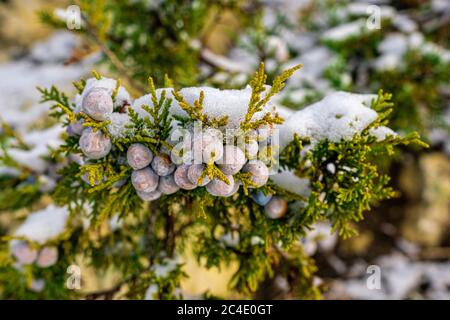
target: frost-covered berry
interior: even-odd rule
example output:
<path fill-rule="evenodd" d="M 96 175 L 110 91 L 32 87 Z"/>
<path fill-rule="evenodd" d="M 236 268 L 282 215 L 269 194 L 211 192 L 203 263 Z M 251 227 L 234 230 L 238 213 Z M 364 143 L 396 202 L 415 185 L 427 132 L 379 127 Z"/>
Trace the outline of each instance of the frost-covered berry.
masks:
<path fill-rule="evenodd" d="M 268 124 L 267 125 L 263 125 L 261 126 L 257 129 L 258 139 L 260 141 L 262 141 L 266 140 L 272 135 L 273 131 L 274 130 L 272 125 Z"/>
<path fill-rule="evenodd" d="M 265 164 L 262 161 L 258 160 L 251 160 L 244 166 L 243 171 L 251 173 L 251 181 L 257 186 L 255 187 L 260 187 L 266 184 L 268 180 L 269 176 L 269 170 Z"/>
<path fill-rule="evenodd" d="M 187 190 L 192 190 L 196 188 L 197 184 L 192 183 L 189 179 L 187 173 L 188 175 L 188 170 L 190 166 L 191 165 L 182 164 L 175 170 L 174 175 L 174 179 L 177 185 L 181 188 Z"/>
<path fill-rule="evenodd" d="M 87 158 L 92 159 L 100 159 L 106 156 L 111 150 L 111 142 L 109 138 L 105 136 L 101 130 L 94 131 L 92 128 L 88 128 L 83 131 L 79 141 L 80 148 Z"/>
<path fill-rule="evenodd" d="M 264 206 L 271 200 L 272 196 L 271 194 L 265 195 L 262 191 L 258 191 L 252 195 L 252 200 L 253 198 L 254 202 L 261 206 Z"/>
<path fill-rule="evenodd" d="M 229 184 L 217 178 L 212 179 L 210 183 L 206 185 L 206 190 L 212 195 L 217 196 L 221 196 L 225 197 L 230 195 L 234 190 L 235 186 L 235 182 L 233 176 L 229 175 L 226 176 L 229 182 Z"/>
<path fill-rule="evenodd" d="M 288 207 L 287 201 L 285 199 L 278 197 L 273 197 L 265 206 L 264 208 L 265 214 L 268 218 L 273 219 L 277 219 L 281 218 L 286 214 Z"/>
<path fill-rule="evenodd" d="M 199 135 L 194 138 L 192 144 L 192 149 L 195 163 L 200 163 L 202 162 L 207 163 L 214 162 L 222 157 L 223 153 L 223 147 L 222 136 L 221 132 L 215 129 L 208 129 L 203 132 Z"/>
<path fill-rule="evenodd" d="M 106 120 L 109 115 L 113 112 L 114 104 L 112 98 L 107 89 L 103 88 L 96 87 L 91 89 L 84 97 L 82 103 L 82 110 L 88 115 L 95 120 L 102 121 Z"/>
<path fill-rule="evenodd" d="M 259 145 L 257 141 L 253 139 L 250 139 L 244 146 L 245 155 L 247 158 L 248 159 L 254 159 L 257 157 L 259 149 Z"/>
<path fill-rule="evenodd" d="M 80 136 L 86 127 L 83 126 L 84 120 L 85 119 L 81 119 L 81 120 L 75 122 L 71 122 L 67 127 L 67 132 L 69 136 Z"/>
<path fill-rule="evenodd" d="M 31 264 L 36 260 L 38 252 L 34 249 L 30 248 L 28 244 L 24 242 L 21 241 L 16 243 L 12 246 L 12 255 L 17 259 L 18 263 L 23 264 Z"/>
<path fill-rule="evenodd" d="M 160 176 L 165 176 L 169 175 L 174 172 L 175 168 L 176 168 L 174 164 L 172 162 L 170 158 L 167 154 L 161 154 L 154 157 L 152 162 L 151 165 L 152 168 L 155 172 L 157 174 Z"/>
<path fill-rule="evenodd" d="M 216 163 L 221 170 L 225 175 L 233 175 L 239 172 L 242 168 L 246 162 L 246 158 L 244 154 L 241 149 L 236 146 L 230 145 L 224 146 L 223 155 Z"/>
<path fill-rule="evenodd" d="M 205 165 L 203 164 L 194 164 L 189 167 L 187 175 L 189 180 L 194 184 L 201 186 L 205 186 L 206 185 L 210 182 L 210 178 L 206 175 L 202 178 L 202 183 L 198 184 L 199 179 L 202 174 L 205 167 Z"/>
<path fill-rule="evenodd" d="M 138 143 L 135 143 L 130 146 L 127 151 L 127 163 L 135 170 L 143 169 L 144 168 L 148 166 L 151 162 L 153 158 L 153 154 L 150 149 L 143 145 Z"/>
<path fill-rule="evenodd" d="M 137 195 L 144 201 L 148 202 L 156 200 L 161 197 L 162 193 L 159 190 L 155 190 L 151 192 L 147 192 L 137 191 Z"/>
<path fill-rule="evenodd" d="M 44 247 L 40 252 L 36 263 L 39 267 L 44 268 L 49 267 L 55 264 L 58 258 L 58 251 L 56 247 Z"/>
<path fill-rule="evenodd" d="M 137 191 L 149 193 L 155 191 L 158 186 L 159 176 L 155 174 L 153 170 L 149 168 L 145 168 L 143 169 L 137 170 L 133 171 L 133 172 L 131 176 L 131 181 L 134 187 Z"/>
<path fill-rule="evenodd" d="M 174 177 L 174 175 L 170 175 L 166 176 L 160 177 L 158 188 L 158 190 L 164 194 L 169 195 L 174 193 L 178 191 L 180 188 L 176 183 Z"/>

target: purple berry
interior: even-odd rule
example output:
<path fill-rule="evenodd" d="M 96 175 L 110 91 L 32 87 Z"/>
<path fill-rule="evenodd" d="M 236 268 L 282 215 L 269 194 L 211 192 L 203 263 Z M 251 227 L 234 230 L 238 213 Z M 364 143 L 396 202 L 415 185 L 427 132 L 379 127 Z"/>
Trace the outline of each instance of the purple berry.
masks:
<path fill-rule="evenodd" d="M 265 164 L 262 161 L 258 160 L 251 160 L 244 166 L 243 171 L 245 172 L 249 172 L 251 175 L 251 180 L 255 185 L 257 188 L 262 186 L 266 184 L 268 180 L 269 176 L 269 170 Z"/>
<path fill-rule="evenodd" d="M 84 121 L 84 119 L 81 119 L 81 120 L 74 122 L 70 123 L 67 127 L 67 132 L 69 136 L 80 136 L 85 128 L 83 125 Z"/>
<path fill-rule="evenodd" d="M 132 183 L 135 189 L 138 191 L 147 193 L 155 191 L 158 186 L 159 176 L 154 173 L 152 169 L 148 168 L 143 168 L 145 169 L 136 170 L 132 172 L 131 179 Z"/>
<path fill-rule="evenodd" d="M 265 214 L 268 218 L 273 219 L 278 219 L 283 217 L 286 213 L 288 209 L 288 205 L 286 200 L 282 198 L 278 197 L 273 197 L 265 206 L 264 208 Z"/>
<path fill-rule="evenodd" d="M 83 99 L 82 104 L 82 110 L 88 115 L 95 120 L 100 121 L 105 121 L 109 115 L 113 112 L 114 104 L 111 96 L 106 89 L 102 88 L 92 88 Z"/>
<path fill-rule="evenodd" d="M 158 190 L 164 194 L 169 195 L 174 193 L 178 191 L 180 188 L 176 183 L 174 177 L 174 175 L 170 175 L 166 176 L 160 177 L 158 188 Z"/>
<path fill-rule="evenodd" d="M 137 143 L 130 145 L 127 151 L 127 163 L 135 170 L 143 169 L 144 168 L 148 166 L 151 162 L 153 158 L 153 154 L 150 149 L 143 145 L 138 143 Z"/>
<path fill-rule="evenodd" d="M 235 182 L 233 176 L 229 175 L 226 176 L 229 182 L 229 184 L 217 178 L 215 178 L 207 185 L 206 186 L 206 190 L 212 195 L 217 196 L 221 196 L 225 197 L 228 196 L 233 193 L 235 186 Z"/>
<path fill-rule="evenodd" d="M 252 195 L 252 200 L 253 198 L 254 202 L 261 206 L 264 206 L 271 200 L 272 196 L 271 194 L 266 195 L 261 191 L 259 191 Z"/>
<path fill-rule="evenodd" d="M 223 156 L 216 162 L 221 170 L 225 175 L 233 175 L 239 172 L 242 168 L 246 162 L 245 156 L 241 149 L 235 146 L 231 145 L 226 145 L 223 151 Z"/>
<path fill-rule="evenodd" d="M 190 182 L 199 186 L 203 186 L 207 185 L 210 181 L 210 179 L 206 174 L 202 179 L 202 183 L 200 184 L 198 183 L 199 179 L 201 176 L 206 165 L 202 164 L 194 164 L 189 167 L 187 175 Z"/>
<path fill-rule="evenodd" d="M 148 202 L 156 200 L 161 197 L 162 193 L 158 190 L 154 190 L 156 191 L 148 192 L 137 191 L 137 195 L 144 201 Z"/>
<path fill-rule="evenodd" d="M 223 154 L 223 144 L 220 131 L 215 129 L 208 129 L 193 138 L 192 149 L 195 163 L 210 163 L 215 161 L 221 158 Z"/>
<path fill-rule="evenodd" d="M 192 183 L 188 178 L 187 174 L 189 169 L 190 165 L 182 164 L 175 171 L 174 175 L 174 179 L 177 185 L 181 188 L 187 190 L 192 190 L 196 188 L 197 184 Z"/>
<path fill-rule="evenodd" d="M 175 168 L 176 168 L 174 164 L 172 162 L 170 158 L 167 154 L 161 154 L 154 157 L 152 162 L 151 165 L 152 168 L 155 172 L 157 174 L 160 176 L 165 176 L 169 175 L 174 172 Z"/>
<path fill-rule="evenodd" d="M 36 262 L 39 267 L 44 268 L 49 267 L 55 264 L 58 258 L 58 251 L 56 247 L 44 247 L 40 252 Z"/>
<path fill-rule="evenodd" d="M 100 159 L 108 155 L 111 150 L 111 142 L 109 138 L 105 136 L 101 130 L 94 131 L 92 128 L 88 128 L 83 131 L 79 141 L 80 148 L 87 158 L 92 159 Z"/>

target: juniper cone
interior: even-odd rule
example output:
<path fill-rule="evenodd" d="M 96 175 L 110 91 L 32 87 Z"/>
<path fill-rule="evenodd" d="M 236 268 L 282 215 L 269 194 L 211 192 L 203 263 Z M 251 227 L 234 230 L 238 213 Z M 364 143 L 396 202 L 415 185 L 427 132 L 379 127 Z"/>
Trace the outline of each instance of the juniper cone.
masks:
<path fill-rule="evenodd" d="M 210 183 L 206 185 L 206 189 L 211 195 L 224 197 L 228 196 L 234 191 L 235 183 L 233 176 L 229 175 L 225 176 L 228 180 L 229 184 L 217 178 L 212 179 Z"/>
<path fill-rule="evenodd" d="M 172 175 L 164 176 L 160 177 L 159 181 L 158 190 L 162 193 L 168 195 L 172 194 L 178 191 L 181 188 L 176 184 L 173 173 Z"/>
<path fill-rule="evenodd" d="M 261 206 L 264 206 L 271 200 L 272 196 L 271 194 L 265 195 L 262 191 L 258 191 L 252 195 L 252 198 L 255 202 L 256 203 Z"/>
<path fill-rule="evenodd" d="M 261 125 L 257 130 L 258 141 L 262 141 L 266 140 L 272 135 L 273 131 L 273 126 L 271 125 Z"/>
<path fill-rule="evenodd" d="M 151 164 L 152 169 L 160 176 L 165 176 L 169 175 L 174 172 L 174 171 L 176 167 L 172 162 L 169 156 L 170 155 L 164 154 L 162 152 L 162 154 L 155 156 Z"/>
<path fill-rule="evenodd" d="M 162 195 L 161 191 L 157 190 L 151 192 L 147 192 L 137 191 L 137 195 L 144 201 L 150 202 L 151 201 L 157 200 Z"/>
<path fill-rule="evenodd" d="M 244 172 L 249 172 L 251 175 L 251 180 L 255 185 L 256 187 L 260 187 L 266 184 L 268 180 L 269 176 L 269 170 L 265 164 L 262 161 L 258 160 L 251 160 L 244 166 L 243 171 Z"/>
<path fill-rule="evenodd" d="M 12 253 L 20 264 L 31 264 L 36 260 L 37 256 L 38 253 L 36 249 L 34 249 L 30 248 L 28 244 L 24 242 L 20 241 L 20 242 L 14 244 L 12 248 Z"/>
<path fill-rule="evenodd" d="M 153 154 L 150 149 L 143 145 L 138 143 L 135 143 L 130 146 L 127 151 L 127 163 L 135 170 L 143 169 L 144 168 L 151 164 L 153 158 Z"/>
<path fill-rule="evenodd" d="M 278 219 L 283 217 L 286 213 L 288 209 L 288 205 L 286 200 L 280 197 L 274 197 L 265 205 L 264 209 L 266 216 L 271 219 Z"/>
<path fill-rule="evenodd" d="M 184 164 L 180 165 L 174 172 L 174 179 L 176 183 L 181 189 L 188 190 L 192 190 L 196 188 L 197 184 L 192 183 L 189 179 L 188 176 L 188 172 L 190 165 Z"/>
<path fill-rule="evenodd" d="M 233 175 L 239 172 L 247 161 L 244 154 L 241 149 L 236 146 L 230 145 L 225 145 L 223 152 L 223 156 L 216 162 L 221 170 L 225 175 Z"/>
<path fill-rule="evenodd" d="M 80 138 L 79 143 L 80 148 L 87 158 L 95 160 L 100 159 L 108 155 L 111 150 L 112 145 L 111 144 L 111 140 L 100 130 L 95 131 L 91 128 L 86 128 L 83 132 Z"/>
<path fill-rule="evenodd" d="M 92 88 L 83 99 L 82 104 L 82 110 L 88 115 L 95 120 L 100 121 L 105 121 L 109 115 L 113 112 L 114 104 L 112 98 L 107 89 L 103 88 Z"/>
<path fill-rule="evenodd" d="M 192 144 L 192 148 L 194 160 L 196 164 L 200 162 L 209 163 L 213 162 L 221 158 L 223 153 L 223 144 L 220 131 L 213 129 L 208 129 L 203 132 L 198 136 L 194 137 Z"/>
<path fill-rule="evenodd" d="M 205 186 L 206 185 L 210 182 L 210 178 L 206 175 L 202 178 L 202 180 L 200 184 L 198 182 L 205 168 L 205 164 L 194 164 L 189 166 L 188 173 L 188 178 L 191 183 L 201 186 Z"/>
<path fill-rule="evenodd" d="M 133 171 L 131 178 L 132 184 L 137 191 L 145 192 L 147 193 L 152 192 L 156 190 L 158 186 L 159 176 L 155 174 L 153 170 L 152 169 L 147 167 L 147 168 L 142 169 Z"/>
<path fill-rule="evenodd" d="M 58 253 L 57 248 L 53 247 L 44 247 L 39 253 L 36 263 L 39 267 L 44 268 L 49 267 L 55 264 L 58 258 Z"/>
<path fill-rule="evenodd" d="M 81 135 L 83 131 L 86 128 L 83 126 L 84 120 L 83 119 L 70 123 L 67 127 L 67 132 L 69 135 L 70 136 L 77 136 Z"/>

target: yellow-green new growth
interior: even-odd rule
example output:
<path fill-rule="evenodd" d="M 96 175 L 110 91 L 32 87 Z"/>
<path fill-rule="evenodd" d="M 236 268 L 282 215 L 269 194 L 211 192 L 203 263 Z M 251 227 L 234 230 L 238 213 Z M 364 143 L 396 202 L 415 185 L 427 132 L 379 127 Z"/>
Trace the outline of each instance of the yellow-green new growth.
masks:
<path fill-rule="evenodd" d="M 292 68 L 286 70 L 280 75 L 276 77 L 267 93 L 262 97 L 262 93 L 267 89 L 265 85 L 266 84 L 267 76 L 264 70 L 264 63 L 261 63 L 259 68 L 250 82 L 250 86 L 252 90 L 251 98 L 248 105 L 248 109 L 244 120 L 241 124 L 241 129 L 247 130 L 251 129 L 255 129 L 263 125 L 268 125 L 279 124 L 283 122 L 283 119 L 276 113 L 273 114 L 268 112 L 260 119 L 256 120 L 252 120 L 255 114 L 262 111 L 264 107 L 274 95 L 280 92 L 284 88 L 286 80 L 297 70 L 301 67 L 301 65 L 297 65 Z"/>

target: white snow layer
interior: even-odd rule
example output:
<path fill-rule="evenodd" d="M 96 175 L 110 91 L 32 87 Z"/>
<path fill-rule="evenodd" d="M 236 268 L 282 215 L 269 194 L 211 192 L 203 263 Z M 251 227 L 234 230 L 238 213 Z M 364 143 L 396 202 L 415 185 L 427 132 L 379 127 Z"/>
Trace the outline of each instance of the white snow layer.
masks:
<path fill-rule="evenodd" d="M 370 31 L 366 27 L 366 19 L 359 19 L 354 21 L 343 24 L 328 30 L 323 34 L 323 40 L 330 41 L 341 41 L 346 40 L 350 38 L 359 36 L 365 31 L 363 30 Z"/>
<path fill-rule="evenodd" d="M 327 139 L 333 142 L 337 142 L 343 139 L 351 139 L 355 134 L 360 132 L 364 129 L 377 118 L 377 113 L 367 106 L 375 96 L 371 95 L 354 94 L 345 92 L 337 92 L 329 95 L 320 101 L 295 113 L 284 122 L 280 127 L 280 145 L 282 149 L 288 145 L 292 140 L 295 133 L 301 137 L 306 137 L 310 138 L 312 144 Z"/>
<path fill-rule="evenodd" d="M 44 244 L 48 241 L 56 237 L 64 231 L 69 214 L 69 213 L 66 207 L 57 207 L 53 205 L 49 205 L 47 208 L 31 213 L 24 222 L 15 232 L 14 235 L 18 237 L 24 237 L 40 244 Z"/>

